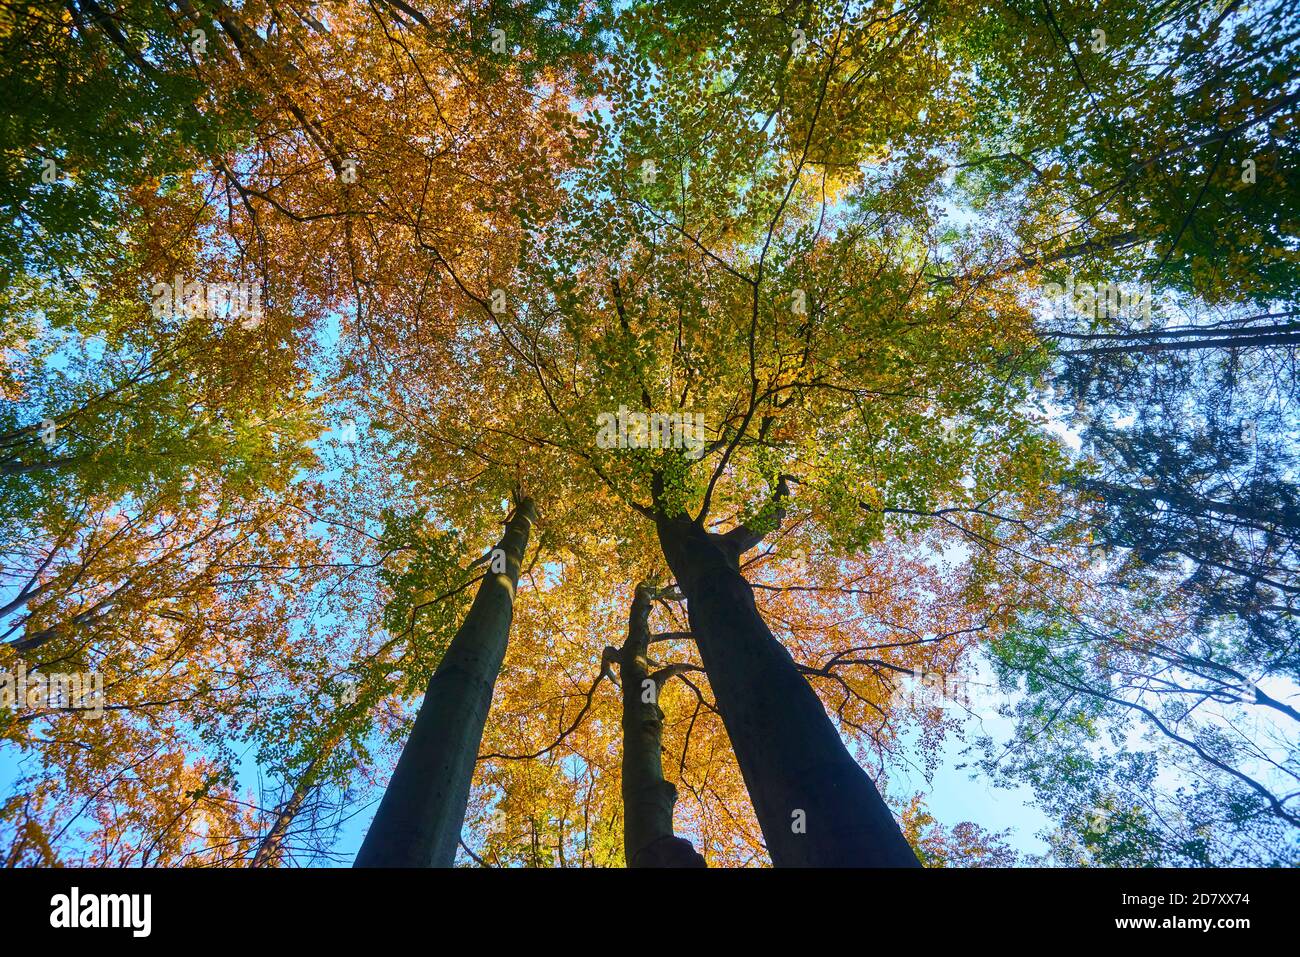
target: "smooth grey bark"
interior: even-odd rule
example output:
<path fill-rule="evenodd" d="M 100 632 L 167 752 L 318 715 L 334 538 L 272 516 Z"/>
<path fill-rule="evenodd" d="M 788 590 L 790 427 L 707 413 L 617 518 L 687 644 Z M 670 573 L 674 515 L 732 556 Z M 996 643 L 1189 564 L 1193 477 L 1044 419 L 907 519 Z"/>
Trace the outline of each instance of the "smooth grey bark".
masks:
<path fill-rule="evenodd" d="M 624 807 L 624 844 L 626 865 L 630 868 L 706 867 L 705 861 L 688 840 L 676 836 L 673 831 L 673 815 L 677 794 L 675 786 L 664 778 L 662 767 L 662 729 L 664 714 L 657 704 L 661 680 L 649 672 L 647 653 L 650 640 L 648 619 L 653 595 L 652 587 L 643 582 L 636 587 L 630 613 L 627 639 L 615 657 L 619 664 L 623 699 L 622 721 L 623 739 L 621 791 Z"/>
<path fill-rule="evenodd" d="M 656 520 L 661 547 L 686 602 L 692 631 L 774 865 L 779 866 L 861 867 L 916 867 L 921 865 L 873 783 L 850 754 L 810 685 L 797 669 L 789 652 L 772 634 L 758 612 L 751 587 L 739 571 L 739 556 L 757 540 L 741 527 L 726 535 L 711 534 L 687 516 L 660 516 Z"/>
<path fill-rule="evenodd" d="M 531 498 L 521 499 L 498 546 L 505 554 L 505 571 L 493 572 L 490 563 L 470 610 L 431 679 L 411 733 L 354 864 L 358 867 L 452 867 L 458 845 L 474 768 L 497 677 L 506 650 L 518 577 L 536 514 Z"/>

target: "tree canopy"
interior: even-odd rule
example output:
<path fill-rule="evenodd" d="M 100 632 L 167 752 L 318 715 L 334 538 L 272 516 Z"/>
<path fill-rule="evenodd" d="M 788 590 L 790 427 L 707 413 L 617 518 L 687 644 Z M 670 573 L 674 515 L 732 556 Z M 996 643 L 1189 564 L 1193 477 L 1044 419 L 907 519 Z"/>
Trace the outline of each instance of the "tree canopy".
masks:
<path fill-rule="evenodd" d="M 1300 863 L 1300 489 L 1297 485 L 1297 25 L 1283 4 L 1082 2 L 530 3 L 100 2 L 7 6 L 0 14 L 5 115 L 0 262 L 0 676 L 96 675 L 98 709 L 65 695 L 0 700 L 0 859 L 10 864 L 267 866 L 394 862 L 549 867 L 807 864 L 1152 866 Z M 1027 795 L 1051 824 L 1037 836 L 937 814 L 936 772 L 947 766 Z"/>

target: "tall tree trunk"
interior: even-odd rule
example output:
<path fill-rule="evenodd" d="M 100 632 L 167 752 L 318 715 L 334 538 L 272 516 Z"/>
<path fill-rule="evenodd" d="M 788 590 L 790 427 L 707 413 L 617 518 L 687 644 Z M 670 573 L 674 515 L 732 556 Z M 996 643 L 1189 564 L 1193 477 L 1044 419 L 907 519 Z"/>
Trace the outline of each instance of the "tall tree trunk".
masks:
<path fill-rule="evenodd" d="M 506 650 L 518 577 L 536 514 L 531 498 L 523 498 L 508 522 L 499 549 L 504 553 L 505 571 L 496 571 L 490 564 L 470 610 L 431 679 L 411 733 L 354 865 L 360 867 L 448 867 L 453 866 L 479 747 L 496 680 Z"/>
<path fill-rule="evenodd" d="M 650 638 L 648 622 L 653 590 L 644 582 L 636 588 L 630 614 L 627 639 L 617 655 L 622 685 L 623 707 L 622 797 L 624 806 L 624 838 L 625 858 L 628 868 L 655 867 L 705 867 L 705 861 L 688 841 L 673 834 L 673 815 L 677 794 L 675 786 L 664 778 L 661 758 L 663 713 L 657 704 L 661 682 L 649 673 L 647 655 Z"/>
<path fill-rule="evenodd" d="M 274 867 L 280 862 L 281 850 L 290 828 L 305 802 L 316 788 L 320 771 L 336 747 L 341 743 L 347 726 L 346 719 L 340 719 L 322 742 L 317 754 L 298 777 L 288 798 L 280 807 L 271 826 L 260 842 L 249 865 L 251 867 Z"/>
<path fill-rule="evenodd" d="M 771 633 L 756 608 L 752 588 L 739 571 L 740 539 L 712 534 L 686 516 L 668 517 L 661 514 L 656 520 L 661 547 L 687 603 L 692 631 L 774 864 L 778 866 L 919 866 L 918 860 L 870 778 L 853 759 L 811 687 L 797 669 L 788 651 Z"/>
<path fill-rule="evenodd" d="M 276 866 L 280 859 L 280 852 L 285 838 L 291 825 L 314 786 L 315 761 L 296 783 L 288 800 L 281 806 L 271 827 L 258 845 L 257 849 L 249 865 L 256 868 Z"/>

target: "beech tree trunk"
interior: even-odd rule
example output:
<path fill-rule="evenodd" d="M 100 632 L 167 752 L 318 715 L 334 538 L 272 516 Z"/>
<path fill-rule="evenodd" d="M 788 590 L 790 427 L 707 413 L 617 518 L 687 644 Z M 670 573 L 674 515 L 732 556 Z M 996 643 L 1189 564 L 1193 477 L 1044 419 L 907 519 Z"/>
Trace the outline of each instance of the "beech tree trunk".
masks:
<path fill-rule="evenodd" d="M 523 498 L 511 517 L 498 548 L 504 553 L 505 571 L 496 572 L 489 566 L 471 608 L 430 681 L 411 734 L 354 864 L 359 867 L 452 867 L 456 853 L 478 751 L 495 684 L 505 654 L 519 572 L 536 515 L 532 499 Z"/>
<path fill-rule="evenodd" d="M 673 813 L 677 796 L 676 786 L 664 779 L 661 760 L 663 711 L 657 706 L 660 683 L 649 673 L 647 655 L 650 639 L 648 621 L 652 598 L 652 588 L 644 583 L 637 586 L 630 613 L 627 639 L 617 655 L 622 685 L 623 707 L 622 797 L 624 808 L 624 840 L 626 865 L 630 868 L 657 867 L 706 867 L 705 861 L 689 842 L 673 833 Z"/>
<path fill-rule="evenodd" d="M 315 785 L 315 775 L 325 754 L 314 759 L 295 784 L 289 797 L 278 811 L 271 827 L 261 841 L 249 865 L 251 867 L 271 867 L 279 863 L 283 843 L 293 822 Z"/>
<path fill-rule="evenodd" d="M 691 628 L 774 865 L 837 867 L 918 867 L 918 860 L 870 778 L 852 757 L 816 695 L 783 645 L 773 636 L 757 610 L 751 587 L 739 571 L 740 544 L 726 536 L 711 534 L 686 516 L 659 517 L 656 524 L 663 553 L 687 602 Z"/>
<path fill-rule="evenodd" d="M 271 867 L 279 865 L 284 842 L 294 821 L 309 797 L 317 787 L 320 772 L 333 752 L 343 740 L 347 726 L 347 713 L 338 716 L 333 727 L 323 740 L 316 755 L 308 764 L 296 781 L 289 796 L 279 809 L 266 835 L 261 839 L 249 867 Z"/>

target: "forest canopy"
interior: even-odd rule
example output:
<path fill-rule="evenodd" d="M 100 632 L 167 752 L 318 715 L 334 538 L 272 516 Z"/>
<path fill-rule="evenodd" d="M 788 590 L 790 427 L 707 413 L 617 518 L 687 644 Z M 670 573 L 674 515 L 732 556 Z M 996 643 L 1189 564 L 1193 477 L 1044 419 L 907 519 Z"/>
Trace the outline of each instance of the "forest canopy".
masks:
<path fill-rule="evenodd" d="M 841 2 L 71 0 L 0 5 L 0 861 L 8 866 L 931 867 L 1300 866 L 1300 125 L 1300 21 L 1286 3 L 1185 0 L 845 0 Z"/>

